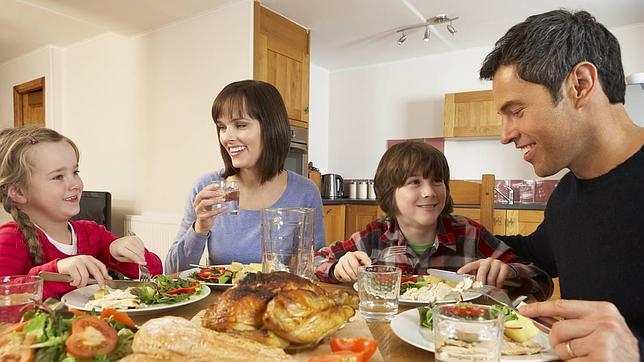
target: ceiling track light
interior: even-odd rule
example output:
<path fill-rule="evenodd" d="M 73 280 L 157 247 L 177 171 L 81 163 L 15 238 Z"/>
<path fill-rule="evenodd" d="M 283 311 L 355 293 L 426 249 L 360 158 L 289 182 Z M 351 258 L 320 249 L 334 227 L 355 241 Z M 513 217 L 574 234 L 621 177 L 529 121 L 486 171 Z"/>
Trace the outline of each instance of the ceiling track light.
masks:
<path fill-rule="evenodd" d="M 427 26 L 426 25 L 423 39 L 425 42 L 429 42 L 431 33 L 430 32 L 429 26 Z"/>
<path fill-rule="evenodd" d="M 397 41 L 397 45 L 402 45 L 407 38 L 406 34 L 408 31 L 423 27 L 425 28 L 423 39 L 425 42 L 429 42 L 431 33 L 429 26 L 432 25 L 443 24 L 447 23 L 446 27 L 448 32 L 454 36 L 457 31 L 453 25 L 453 21 L 459 19 L 459 17 L 450 17 L 444 14 L 441 14 L 427 19 L 425 22 L 404 27 L 397 30 L 396 29 L 396 33 L 400 33 L 401 35 Z"/>
<path fill-rule="evenodd" d="M 451 33 L 449 34 L 455 35 L 455 34 L 457 31 L 454 27 L 451 22 L 446 26 L 447 30 Z"/>
<path fill-rule="evenodd" d="M 402 45 L 406 40 L 407 39 L 407 35 L 403 32 L 399 39 L 398 39 L 397 43 L 398 45 Z"/>

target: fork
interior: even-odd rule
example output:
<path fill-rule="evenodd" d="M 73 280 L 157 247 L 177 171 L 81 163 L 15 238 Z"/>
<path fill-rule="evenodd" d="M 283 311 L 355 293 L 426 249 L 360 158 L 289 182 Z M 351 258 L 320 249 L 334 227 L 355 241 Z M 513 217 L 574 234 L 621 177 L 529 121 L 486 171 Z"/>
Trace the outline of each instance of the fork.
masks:
<path fill-rule="evenodd" d="M 151 280 L 151 274 L 147 268 L 148 267 L 142 266 L 144 265 L 139 265 L 139 281 L 144 282 L 150 282 Z M 127 232 L 129 236 L 138 236 L 132 231 L 130 230 Z"/>
<path fill-rule="evenodd" d="M 141 265 L 139 265 L 139 281 L 144 282 L 151 282 L 151 275 L 149 271 L 145 266 Z"/>
<path fill-rule="evenodd" d="M 379 259 L 383 260 L 392 257 L 400 255 L 404 255 L 406 253 L 406 249 L 407 247 L 403 245 L 393 245 L 395 246 L 391 246 L 384 249 Z"/>

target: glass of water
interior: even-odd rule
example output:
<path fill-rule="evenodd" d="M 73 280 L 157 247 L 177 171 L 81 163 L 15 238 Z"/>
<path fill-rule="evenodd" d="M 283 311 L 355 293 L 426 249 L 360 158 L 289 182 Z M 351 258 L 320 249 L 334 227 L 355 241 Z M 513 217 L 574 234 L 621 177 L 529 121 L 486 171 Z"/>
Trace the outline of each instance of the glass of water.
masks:
<path fill-rule="evenodd" d="M 443 362 L 470 361 L 499 361 L 501 356 L 503 333 L 503 313 L 501 313 L 492 306 L 467 303 L 455 303 L 457 304 L 438 305 L 434 307 L 433 316 L 435 355 L 435 360 Z"/>
<path fill-rule="evenodd" d="M 21 275 L 5 276 L 0 277 L 0 324 L 5 323 L 15 323 L 19 321 L 24 313 L 34 309 L 35 303 L 41 301 L 42 297 L 43 282 L 41 278 L 37 276 Z"/>
<path fill-rule="evenodd" d="M 400 288 L 401 276 L 401 269 L 395 266 L 381 265 L 373 265 L 371 266 L 362 266 L 358 268 L 358 290 L 360 302 L 359 303 L 359 310 L 364 319 L 368 321 L 391 321 L 398 312 L 398 300 Z"/>
<path fill-rule="evenodd" d="M 239 184 L 237 181 L 229 180 L 217 180 L 212 183 L 219 186 L 225 193 L 225 202 L 220 204 L 213 205 L 213 209 L 221 208 L 225 207 L 226 211 L 222 214 L 227 215 L 238 215 L 239 211 L 239 194 L 240 196 Z"/>

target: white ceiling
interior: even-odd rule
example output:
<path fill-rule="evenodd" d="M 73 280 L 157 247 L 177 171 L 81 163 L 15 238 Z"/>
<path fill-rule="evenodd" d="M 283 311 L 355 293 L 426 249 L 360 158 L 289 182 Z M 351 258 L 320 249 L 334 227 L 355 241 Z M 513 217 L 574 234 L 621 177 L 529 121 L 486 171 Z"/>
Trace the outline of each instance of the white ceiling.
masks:
<path fill-rule="evenodd" d="M 644 0 L 486 0 L 261 0 L 265 6 L 311 29 L 311 63 L 333 70 L 443 53 L 476 47 L 490 47 L 509 27 L 533 14 L 559 8 L 587 10 L 610 29 L 644 22 Z M 189 18 L 239 0 L 0 0 L 0 63 L 48 44 L 63 46 L 109 31 L 124 35 L 132 35 L 153 30 L 168 24 Z M 452 36 L 443 25 L 431 26 L 431 42 L 422 42 L 423 28 L 410 32 L 404 45 L 395 44 L 399 35 L 394 31 L 440 14 L 460 18 L 452 23 L 458 32 Z"/>

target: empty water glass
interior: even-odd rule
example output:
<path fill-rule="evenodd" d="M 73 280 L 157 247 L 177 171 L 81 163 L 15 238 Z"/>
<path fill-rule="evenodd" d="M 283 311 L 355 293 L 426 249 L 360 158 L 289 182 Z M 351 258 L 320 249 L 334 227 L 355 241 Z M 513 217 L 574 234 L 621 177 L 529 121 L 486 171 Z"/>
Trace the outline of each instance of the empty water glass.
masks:
<path fill-rule="evenodd" d="M 400 289 L 401 275 L 401 269 L 397 267 L 384 265 L 374 265 L 370 266 L 362 266 L 358 268 L 358 276 L 359 310 L 364 319 L 368 321 L 391 321 L 398 312 L 398 301 Z"/>
<path fill-rule="evenodd" d="M 311 208 L 277 208 L 273 209 L 262 209 L 260 215 L 262 246 L 262 271 L 266 273 L 276 271 L 286 271 L 307 278 L 312 278 L 314 270 L 313 260 L 314 254 L 314 241 L 315 209 Z"/>

